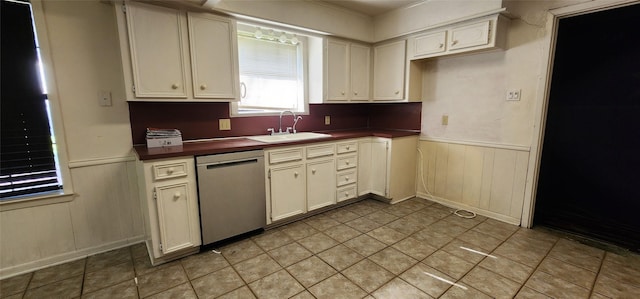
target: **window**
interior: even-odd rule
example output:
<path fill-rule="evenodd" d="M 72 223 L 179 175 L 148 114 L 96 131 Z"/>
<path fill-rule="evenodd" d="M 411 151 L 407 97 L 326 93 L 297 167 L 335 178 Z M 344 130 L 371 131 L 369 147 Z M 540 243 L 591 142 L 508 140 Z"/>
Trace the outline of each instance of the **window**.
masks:
<path fill-rule="evenodd" d="M 307 112 L 306 92 L 305 37 L 283 31 L 257 27 L 245 24 L 238 24 L 238 43 L 241 96 L 240 102 L 233 104 L 232 114 L 237 115 L 263 114 L 278 113 L 285 110 L 290 110 L 296 112 Z"/>
<path fill-rule="evenodd" d="M 47 98 L 39 52 L 33 21 L 31 4 L 24 2 L 1 0 L 1 63 L 2 67 L 1 86 L 1 106 L 0 185 L 0 200 L 14 199 L 23 196 L 62 190 L 62 184 L 56 161 L 54 138 L 52 133 Z"/>

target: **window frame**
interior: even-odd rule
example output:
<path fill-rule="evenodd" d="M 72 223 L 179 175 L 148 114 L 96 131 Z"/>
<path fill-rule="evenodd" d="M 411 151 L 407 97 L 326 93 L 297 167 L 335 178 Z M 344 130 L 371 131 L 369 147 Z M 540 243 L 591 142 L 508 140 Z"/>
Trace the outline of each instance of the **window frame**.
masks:
<path fill-rule="evenodd" d="M 66 137 L 65 138 L 59 95 L 57 88 L 57 83 L 53 66 L 53 62 L 47 27 L 42 4 L 42 0 L 30 0 L 31 4 L 34 24 L 36 33 L 35 35 L 40 48 L 40 55 L 42 63 L 42 67 L 46 80 L 47 96 L 52 120 L 51 123 L 51 129 L 54 134 L 56 142 L 59 172 L 62 180 L 63 189 L 56 191 L 30 194 L 0 201 L 0 211 L 10 210 L 70 201 L 74 198 L 73 186 L 68 161 Z"/>
<path fill-rule="evenodd" d="M 293 30 L 280 28 L 277 26 L 267 25 L 251 22 L 238 22 L 237 31 L 237 35 L 244 33 L 245 35 L 254 33 L 249 28 L 259 28 L 265 31 L 271 30 L 285 32 L 289 34 L 295 34 L 299 41 L 298 56 L 298 61 L 301 65 L 301 79 L 303 87 L 302 98 L 299 104 L 302 110 L 294 111 L 297 115 L 309 115 L 309 46 L 307 34 Z M 242 99 L 241 91 L 239 94 L 238 101 L 229 103 L 230 117 L 242 117 L 265 116 L 278 116 L 282 111 L 286 111 L 291 109 L 281 109 L 265 110 L 250 112 L 240 112 L 239 104 Z M 241 76 L 239 72 L 237 76 Z"/>

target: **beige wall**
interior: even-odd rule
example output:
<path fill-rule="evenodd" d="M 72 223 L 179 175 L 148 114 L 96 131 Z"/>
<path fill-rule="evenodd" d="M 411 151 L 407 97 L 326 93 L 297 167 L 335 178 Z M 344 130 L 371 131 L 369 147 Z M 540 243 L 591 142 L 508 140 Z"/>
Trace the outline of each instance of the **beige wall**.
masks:
<path fill-rule="evenodd" d="M 135 170 L 131 150 L 132 146 L 127 104 L 124 100 L 123 79 L 113 5 L 93 1 L 43 1 L 42 11 L 36 10 L 36 19 L 43 16 L 47 28 L 37 27 L 40 36 L 48 36 L 49 44 L 41 42 L 41 47 L 49 53 L 52 59 L 45 68 L 53 69 L 57 92 L 52 99 L 60 110 L 61 118 L 55 119 L 58 128 L 63 128 L 66 139 L 66 152 L 69 159 L 69 171 L 75 195 L 72 201 L 10 210 L 11 205 L 3 205 L 0 215 L 0 278 L 141 241 L 143 232 L 142 220 L 135 182 Z M 111 91 L 113 99 L 113 107 L 100 107 L 98 103 L 98 91 Z"/>

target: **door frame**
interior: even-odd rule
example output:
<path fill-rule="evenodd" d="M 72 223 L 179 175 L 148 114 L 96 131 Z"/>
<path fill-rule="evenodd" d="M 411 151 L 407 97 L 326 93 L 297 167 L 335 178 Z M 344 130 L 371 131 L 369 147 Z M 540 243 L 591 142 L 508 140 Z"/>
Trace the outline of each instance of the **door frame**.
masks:
<path fill-rule="evenodd" d="M 547 33 L 542 42 L 544 47 L 549 50 L 543 54 L 542 62 L 546 60 L 544 81 L 538 85 L 537 95 L 539 95 L 535 105 L 533 131 L 531 145 L 531 151 L 529 157 L 529 165 L 534 167 L 528 167 L 526 180 L 525 193 L 520 226 L 530 228 L 533 226 L 533 221 L 535 209 L 535 201 L 537 189 L 546 122 L 549 97 L 552 78 L 553 66 L 559 21 L 564 18 L 622 7 L 640 3 L 638 0 L 618 0 L 616 1 L 604 0 L 593 1 L 560 8 L 552 9 L 547 12 L 547 24 L 546 22 Z"/>

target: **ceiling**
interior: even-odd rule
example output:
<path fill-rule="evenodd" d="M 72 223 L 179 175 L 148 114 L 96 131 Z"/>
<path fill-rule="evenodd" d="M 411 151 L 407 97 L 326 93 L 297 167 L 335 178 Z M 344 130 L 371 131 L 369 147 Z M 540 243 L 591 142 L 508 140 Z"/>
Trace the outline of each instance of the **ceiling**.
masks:
<path fill-rule="evenodd" d="M 321 0 L 321 1 L 329 3 L 336 5 L 371 16 L 375 16 L 395 9 L 413 4 L 419 2 L 423 2 L 423 0 Z"/>

